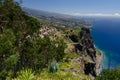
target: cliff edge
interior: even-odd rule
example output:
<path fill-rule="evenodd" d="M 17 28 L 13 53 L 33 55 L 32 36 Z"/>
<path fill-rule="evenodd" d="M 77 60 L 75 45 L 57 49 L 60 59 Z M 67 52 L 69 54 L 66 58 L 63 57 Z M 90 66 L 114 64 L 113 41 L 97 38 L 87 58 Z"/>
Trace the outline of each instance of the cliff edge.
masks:
<path fill-rule="evenodd" d="M 76 58 L 76 60 L 80 60 L 82 62 L 77 64 L 80 64 L 82 66 L 80 71 L 81 71 L 86 74 L 94 77 L 98 75 L 98 73 L 100 65 L 102 59 L 102 55 L 101 54 L 98 50 L 98 49 L 95 48 L 92 37 L 91 38 L 90 29 L 88 28 L 82 27 L 81 29 L 81 33 L 80 31 L 77 37 L 75 34 L 72 34 L 70 37 L 70 39 L 75 43 L 77 44 L 74 44 L 74 48 L 76 53 L 79 55 L 79 58 Z"/>

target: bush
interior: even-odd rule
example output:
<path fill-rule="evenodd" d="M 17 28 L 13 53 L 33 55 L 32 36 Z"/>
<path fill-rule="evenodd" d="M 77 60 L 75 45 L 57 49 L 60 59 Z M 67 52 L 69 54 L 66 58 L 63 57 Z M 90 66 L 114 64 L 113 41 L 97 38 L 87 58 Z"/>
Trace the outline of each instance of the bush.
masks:
<path fill-rule="evenodd" d="M 102 71 L 98 77 L 97 76 L 95 80 L 120 80 L 120 68 L 116 68 L 114 69 L 110 69 L 112 70 L 107 69 Z"/>

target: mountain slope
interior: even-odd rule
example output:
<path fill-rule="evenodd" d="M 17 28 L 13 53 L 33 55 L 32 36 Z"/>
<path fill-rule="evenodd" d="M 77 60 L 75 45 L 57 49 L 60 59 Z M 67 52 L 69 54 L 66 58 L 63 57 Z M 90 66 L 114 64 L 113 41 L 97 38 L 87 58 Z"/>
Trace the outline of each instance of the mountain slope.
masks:
<path fill-rule="evenodd" d="M 26 13 L 28 15 L 35 17 L 40 21 L 45 24 L 48 23 L 47 25 L 52 26 L 57 26 L 72 27 L 83 27 L 88 26 L 91 24 L 89 22 L 83 19 L 79 19 L 75 18 L 72 16 L 62 14 L 54 13 L 47 12 L 43 11 L 40 11 L 32 9 L 27 8 L 23 8 L 23 9 Z"/>
<path fill-rule="evenodd" d="M 21 8 L 24 9 L 22 10 L 26 12 L 30 15 L 43 16 L 50 17 L 63 18 L 72 18 L 74 16 L 62 14 L 50 12 L 39 10 L 32 9 L 25 7 Z"/>
<path fill-rule="evenodd" d="M 6 78 L 9 80 L 15 79 L 20 80 L 18 79 L 23 80 L 27 78 L 28 80 L 33 79 L 33 80 L 37 78 L 40 79 L 49 79 L 47 80 L 54 79 L 69 79 L 72 75 L 74 78 L 72 79 L 79 79 L 77 80 L 86 79 L 91 79 L 90 75 L 94 77 L 96 76 L 96 58 L 96 50 L 93 44 L 93 42 L 89 29 L 89 24 L 84 20 L 77 19 L 71 18 L 57 18 L 59 17 L 40 15 L 39 17 L 35 16 L 31 16 L 22 10 L 20 6 L 12 0 L 6 0 L 2 2 L 0 2 L 0 10 L 1 8 L 0 17 L 0 68 L 0 78 L 1 80 L 5 80 Z"/>
<path fill-rule="evenodd" d="M 34 11 L 30 9 L 29 8 L 29 13 L 33 16 L 36 17 L 39 21 L 45 23 L 43 24 L 47 24 L 46 26 L 50 27 L 54 27 L 59 30 L 63 32 L 61 33 L 69 37 L 67 39 L 68 39 L 72 40 L 70 42 L 67 40 L 67 44 L 69 48 L 70 46 L 73 47 L 69 49 L 68 53 L 71 53 L 71 50 L 75 50 L 75 53 L 79 54 L 77 55 L 82 55 L 81 59 L 80 60 L 84 62 L 80 63 L 78 61 L 78 65 L 79 64 L 82 66 L 80 71 L 84 73 L 89 75 L 90 73 L 92 76 L 96 76 L 98 71 L 99 66 L 100 66 L 101 56 L 98 51 L 94 46 L 94 44 L 92 38 L 90 34 L 90 30 L 88 30 L 92 27 L 90 27 L 90 23 L 85 20 L 81 19 L 77 19 L 72 17 L 67 18 L 65 17 L 60 17 L 62 18 L 55 16 L 53 16 L 47 12 L 48 13 L 44 12 L 45 13 L 48 15 L 43 15 L 40 13 L 35 14 Z M 97 60 L 98 57 L 100 60 Z M 74 73 L 74 69 L 73 67 L 73 71 Z M 27 12 L 28 14 L 28 11 L 26 11 Z M 67 38 L 62 38 L 65 39 Z M 33 12 L 34 14 L 32 14 Z M 73 52 L 74 54 L 74 51 Z M 73 63 L 74 65 L 74 62 Z M 68 70 L 69 72 L 69 69 Z"/>

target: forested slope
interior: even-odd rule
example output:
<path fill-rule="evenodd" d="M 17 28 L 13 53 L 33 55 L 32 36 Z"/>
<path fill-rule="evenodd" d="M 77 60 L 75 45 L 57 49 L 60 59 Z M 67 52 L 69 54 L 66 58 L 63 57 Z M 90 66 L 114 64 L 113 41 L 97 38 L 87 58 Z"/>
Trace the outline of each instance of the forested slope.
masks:
<path fill-rule="evenodd" d="M 14 79 L 21 80 L 27 79 L 28 80 L 54 79 L 55 80 L 64 79 L 68 79 L 70 78 L 79 80 L 86 79 L 91 79 L 88 75 L 96 76 L 96 54 L 97 52 L 93 44 L 93 42 L 92 38 L 90 34 L 88 23 L 84 23 L 87 21 L 81 20 L 83 21 L 76 19 L 67 19 L 41 16 L 39 19 L 29 15 L 21 9 L 20 4 L 17 2 L 12 1 L 14 0 L 3 0 L 1 1 L 0 2 L 0 79 L 3 80 L 7 79 L 8 80 Z"/>

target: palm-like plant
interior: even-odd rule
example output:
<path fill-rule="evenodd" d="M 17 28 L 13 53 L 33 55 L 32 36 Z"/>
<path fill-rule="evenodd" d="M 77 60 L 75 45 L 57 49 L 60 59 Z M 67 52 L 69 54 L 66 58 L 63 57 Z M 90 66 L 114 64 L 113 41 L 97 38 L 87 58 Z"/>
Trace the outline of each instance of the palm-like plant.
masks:
<path fill-rule="evenodd" d="M 35 80 L 34 71 L 33 73 L 32 69 L 25 69 L 27 70 L 23 70 L 18 73 L 18 77 L 15 79 L 13 80 Z"/>

